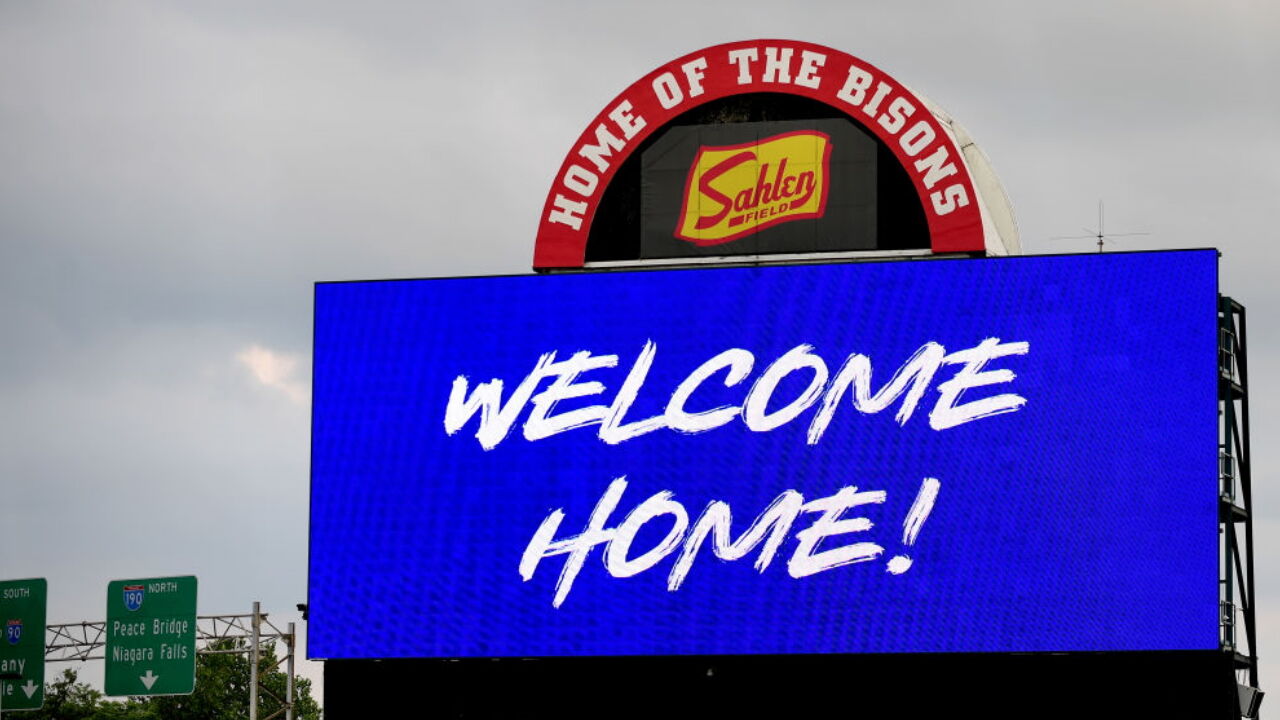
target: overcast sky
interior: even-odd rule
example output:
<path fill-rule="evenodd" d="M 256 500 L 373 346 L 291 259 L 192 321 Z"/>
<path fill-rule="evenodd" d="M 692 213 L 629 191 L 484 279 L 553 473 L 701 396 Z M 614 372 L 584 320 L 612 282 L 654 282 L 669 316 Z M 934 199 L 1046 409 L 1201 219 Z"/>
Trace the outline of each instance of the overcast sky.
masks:
<path fill-rule="evenodd" d="M 171 574 L 198 575 L 201 613 L 246 612 L 255 598 L 283 621 L 306 596 L 311 306 L 316 280 L 528 272 L 538 214 L 553 175 L 581 130 L 618 92 L 658 65 L 704 46 L 740 39 L 778 36 L 829 45 L 876 65 L 949 111 L 986 150 L 1011 199 L 1029 253 L 1091 251 L 1091 241 L 1049 241 L 1096 225 L 1097 202 L 1106 200 L 1108 231 L 1151 233 L 1115 241 L 1115 249 L 1220 247 L 1224 290 L 1249 307 L 1260 649 L 1269 658 L 1280 652 L 1280 491 L 1275 487 L 1280 419 L 1280 306 L 1275 221 L 1280 181 L 1280 93 L 1280 4 L 1259 1 L 869 3 L 857 2 L 434 3 L 430 2 L 26 2 L 0 1 L 0 578 L 48 577 L 51 623 L 102 619 L 110 579 Z M 1280 663 L 1264 664 L 1263 689 L 1280 693 Z"/>

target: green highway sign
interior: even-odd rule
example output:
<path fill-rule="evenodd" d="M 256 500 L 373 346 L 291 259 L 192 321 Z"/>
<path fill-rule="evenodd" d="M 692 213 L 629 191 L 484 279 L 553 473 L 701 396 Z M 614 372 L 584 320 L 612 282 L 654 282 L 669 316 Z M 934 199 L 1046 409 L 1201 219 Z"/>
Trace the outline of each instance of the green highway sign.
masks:
<path fill-rule="evenodd" d="M 42 708 L 43 701 L 47 595 L 47 583 L 44 578 L 0 581 L 0 621 L 4 626 L 4 636 L 0 640 L 0 678 L 0 705 L 0 711 L 35 710 Z"/>
<path fill-rule="evenodd" d="M 191 694 L 195 687 L 197 579 L 193 576 L 171 577 L 112 581 L 108 586 L 105 637 L 105 694 L 111 696 L 146 696 Z"/>

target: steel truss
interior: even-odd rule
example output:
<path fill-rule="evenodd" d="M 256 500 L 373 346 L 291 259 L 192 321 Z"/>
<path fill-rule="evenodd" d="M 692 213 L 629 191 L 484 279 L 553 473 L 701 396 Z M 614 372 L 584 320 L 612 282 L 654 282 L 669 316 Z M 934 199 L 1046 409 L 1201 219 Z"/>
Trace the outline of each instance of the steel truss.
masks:
<path fill-rule="evenodd" d="M 1220 572 L 1221 632 L 1221 647 L 1231 658 L 1239 689 L 1240 714 L 1247 716 L 1250 702 L 1259 687 L 1256 640 L 1252 506 L 1251 463 L 1248 410 L 1249 406 L 1245 307 L 1228 297 L 1219 297 L 1219 463 L 1219 517 L 1222 557 Z M 1243 638 L 1239 631 L 1243 625 Z"/>
<path fill-rule="evenodd" d="M 278 717 L 293 720 L 295 707 L 295 657 L 296 643 L 295 622 L 289 622 L 283 628 L 271 622 L 267 613 L 260 612 L 260 603 L 254 602 L 252 613 L 239 615 L 197 615 L 197 655 L 244 654 L 250 655 L 250 697 L 249 720 L 272 720 Z M 106 621 L 83 621 L 75 623 L 47 625 L 45 662 L 63 662 L 100 660 L 104 658 Z M 263 674 L 280 670 L 281 665 L 285 666 L 286 690 L 284 698 L 262 683 Z M 286 651 L 273 665 L 262 669 L 260 660 L 263 647 L 282 643 Z M 279 703 L 279 708 L 265 718 L 259 718 L 260 694 L 265 694 Z"/>

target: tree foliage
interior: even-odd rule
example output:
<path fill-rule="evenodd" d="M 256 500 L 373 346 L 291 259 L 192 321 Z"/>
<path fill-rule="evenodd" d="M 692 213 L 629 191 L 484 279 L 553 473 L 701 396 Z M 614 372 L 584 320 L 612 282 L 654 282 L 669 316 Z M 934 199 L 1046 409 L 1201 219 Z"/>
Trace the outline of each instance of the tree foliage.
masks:
<path fill-rule="evenodd" d="M 21 714 L 18 720 L 244 720 L 248 717 L 250 678 L 250 661 L 242 643 L 229 640 L 211 649 L 229 651 L 216 654 L 198 654 L 195 690 L 191 695 L 147 698 L 129 698 L 122 701 L 105 699 L 101 692 L 79 681 L 75 670 L 65 669 L 60 677 L 46 684 L 44 707 L 39 711 Z M 287 676 L 279 666 L 274 646 L 268 644 L 261 653 L 259 671 L 264 689 L 259 692 L 259 718 L 267 718 L 280 709 L 286 694 Z M 295 677 L 295 717 L 299 720 L 320 720 L 322 713 L 318 703 L 311 697 L 310 679 Z"/>

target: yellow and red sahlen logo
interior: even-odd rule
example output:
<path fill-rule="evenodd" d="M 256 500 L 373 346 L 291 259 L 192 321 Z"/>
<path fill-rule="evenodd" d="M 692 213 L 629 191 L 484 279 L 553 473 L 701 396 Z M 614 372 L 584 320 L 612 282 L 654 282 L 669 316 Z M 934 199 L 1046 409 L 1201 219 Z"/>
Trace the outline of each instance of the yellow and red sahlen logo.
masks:
<path fill-rule="evenodd" d="M 725 243 L 780 223 L 823 216 L 826 206 L 831 148 L 830 138 L 826 133 L 805 130 L 786 133 L 738 145 L 700 148 L 686 181 L 683 205 L 674 236 L 703 246 Z"/>

